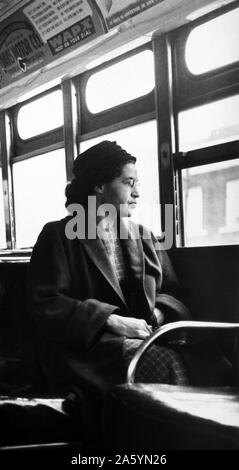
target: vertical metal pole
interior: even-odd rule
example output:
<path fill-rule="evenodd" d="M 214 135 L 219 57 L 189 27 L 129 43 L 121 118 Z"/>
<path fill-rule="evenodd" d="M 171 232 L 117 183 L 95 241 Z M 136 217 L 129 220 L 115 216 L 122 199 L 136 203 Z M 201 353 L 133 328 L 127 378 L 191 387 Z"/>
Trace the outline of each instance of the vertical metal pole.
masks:
<path fill-rule="evenodd" d="M 63 105 L 64 117 L 64 139 L 65 147 L 66 165 L 66 169 L 67 181 L 70 181 L 72 177 L 72 172 L 74 160 L 77 154 L 77 119 L 76 100 L 76 96 L 75 87 L 71 79 L 67 79 L 62 82 Z"/>
<path fill-rule="evenodd" d="M 173 109 L 173 93 L 172 72 L 171 47 L 167 35 L 154 39 L 153 46 L 155 60 L 155 67 L 156 83 L 155 90 L 156 108 L 158 127 L 158 139 L 160 183 L 160 202 L 163 216 L 165 204 L 172 204 L 174 207 L 174 214 L 176 217 L 175 191 L 175 181 L 172 155 L 175 150 L 175 135 Z M 176 245 L 176 235 L 177 225 L 176 218 L 174 216 L 173 227 L 173 244 Z M 164 222 L 164 216 L 161 221 Z"/>
<path fill-rule="evenodd" d="M 12 186 L 12 177 L 10 164 L 11 148 L 11 140 L 10 119 L 8 114 L 5 110 L 0 113 L 0 130 L 1 152 L 2 171 L 3 183 L 4 212 L 5 218 L 6 234 L 7 248 L 12 250 L 16 248 L 15 222 L 14 215 L 14 202 Z"/>

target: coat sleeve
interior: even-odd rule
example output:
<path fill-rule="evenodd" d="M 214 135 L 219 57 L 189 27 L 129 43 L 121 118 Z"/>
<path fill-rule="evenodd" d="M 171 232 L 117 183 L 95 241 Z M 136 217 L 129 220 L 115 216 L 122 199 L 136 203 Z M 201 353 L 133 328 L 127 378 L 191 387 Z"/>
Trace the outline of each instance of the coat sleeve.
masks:
<path fill-rule="evenodd" d="M 33 251 L 29 267 L 28 280 L 28 300 L 30 313 L 33 317 L 35 323 L 39 334 L 52 341 L 63 342 L 84 351 L 90 348 L 97 340 L 101 334 L 106 321 L 110 314 L 116 311 L 117 307 L 94 299 L 79 300 L 71 297 L 72 287 L 71 276 L 68 259 L 59 231 L 54 223 L 49 223 L 43 229 L 39 236 Z"/>

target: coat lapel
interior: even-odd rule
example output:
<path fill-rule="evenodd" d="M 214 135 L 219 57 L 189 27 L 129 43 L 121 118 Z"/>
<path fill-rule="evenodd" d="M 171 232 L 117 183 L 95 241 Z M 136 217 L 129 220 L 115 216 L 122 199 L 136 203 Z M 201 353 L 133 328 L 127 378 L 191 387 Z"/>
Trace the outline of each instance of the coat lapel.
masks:
<path fill-rule="evenodd" d="M 112 267 L 109 259 L 104 248 L 103 243 L 99 238 L 93 239 L 85 239 L 80 240 L 84 247 L 88 255 L 107 280 L 112 287 L 116 292 L 125 305 L 125 300 L 117 277 Z"/>
<path fill-rule="evenodd" d="M 141 238 L 139 231 L 139 226 L 135 224 L 128 220 L 127 223 L 123 221 L 123 234 L 122 243 L 127 254 L 131 271 L 131 274 L 133 278 L 133 282 L 136 288 L 136 301 L 141 311 L 151 311 L 154 305 L 154 299 L 150 298 L 152 297 L 151 293 L 147 293 L 147 288 L 145 274 L 145 263 L 143 246 Z"/>
<path fill-rule="evenodd" d="M 151 288 L 149 293 L 147 287 L 145 280 L 145 264 L 143 247 L 141 238 L 138 231 L 139 230 L 138 225 L 133 223 L 130 221 L 125 222 L 121 220 L 121 227 L 120 236 L 122 244 L 128 258 L 131 271 L 131 275 L 133 279 L 133 284 L 136 288 L 137 304 L 142 311 L 151 311 L 154 306 L 155 298 L 152 298 Z M 116 275 L 104 248 L 103 243 L 99 238 L 93 239 L 85 239 L 80 240 L 84 247 L 88 255 L 118 295 L 126 307 L 127 307 L 123 293 Z"/>
<path fill-rule="evenodd" d="M 126 222 L 122 222 L 122 244 L 126 252 L 129 263 L 131 270 L 132 276 L 138 285 L 143 286 L 144 274 L 144 266 L 143 251 L 142 242 L 138 232 L 137 226 L 130 223 L 126 224 Z"/>

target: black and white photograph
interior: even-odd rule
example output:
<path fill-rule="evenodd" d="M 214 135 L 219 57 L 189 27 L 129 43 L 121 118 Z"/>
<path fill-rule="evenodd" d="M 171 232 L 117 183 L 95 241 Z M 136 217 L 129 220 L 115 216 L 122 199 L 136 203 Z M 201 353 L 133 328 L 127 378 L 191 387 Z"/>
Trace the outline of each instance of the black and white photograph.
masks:
<path fill-rule="evenodd" d="M 115 465 L 158 465 L 162 468 L 228 465 L 235 460 L 239 446 L 239 0 L 0 0 L 0 465 L 2 469 L 19 466 L 30 468 L 49 466 L 56 468 L 88 465 L 98 468 Z"/>

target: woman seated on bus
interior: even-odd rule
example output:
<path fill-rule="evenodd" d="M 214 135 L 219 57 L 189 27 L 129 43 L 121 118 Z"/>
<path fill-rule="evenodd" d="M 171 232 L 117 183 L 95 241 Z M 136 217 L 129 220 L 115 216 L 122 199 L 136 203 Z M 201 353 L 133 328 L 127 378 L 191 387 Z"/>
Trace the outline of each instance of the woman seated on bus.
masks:
<path fill-rule="evenodd" d="M 73 179 L 66 188 L 66 206 L 71 214 L 62 220 L 46 223 L 33 250 L 29 272 L 29 286 L 30 308 L 37 330 L 39 359 L 50 390 L 56 393 L 68 393 L 75 387 L 104 396 L 110 386 L 125 382 L 127 368 L 131 358 L 144 339 L 149 336 L 154 328 L 171 321 L 189 319 L 189 311 L 177 297 L 178 285 L 173 268 L 165 251 L 157 250 L 156 240 L 149 230 L 132 222 L 130 217 L 139 198 L 136 159 L 114 142 L 103 141 L 78 156 L 74 162 Z M 183 362 L 177 352 L 169 347 L 154 345 L 147 352 L 138 371 L 137 380 L 144 382 L 157 382 L 183 385 L 188 381 Z"/>

